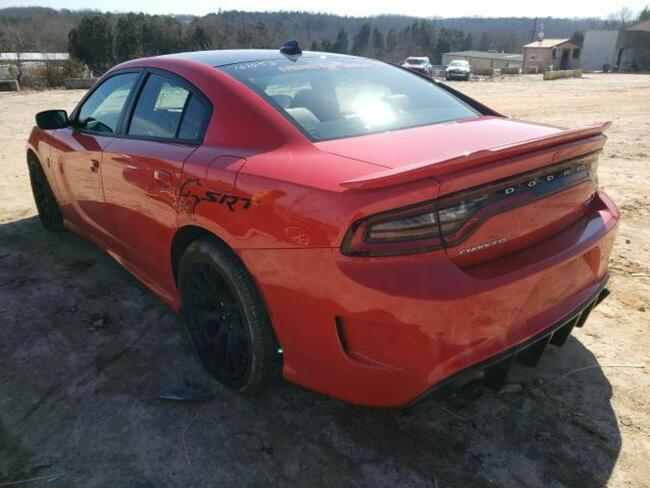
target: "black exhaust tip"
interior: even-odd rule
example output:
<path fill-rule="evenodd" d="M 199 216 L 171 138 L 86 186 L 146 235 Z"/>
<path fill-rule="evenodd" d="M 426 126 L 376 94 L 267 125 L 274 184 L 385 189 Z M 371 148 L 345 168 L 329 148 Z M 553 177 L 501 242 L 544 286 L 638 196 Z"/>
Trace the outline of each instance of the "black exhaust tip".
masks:
<path fill-rule="evenodd" d="M 599 295 L 596 300 L 595 306 L 599 304 L 607 298 L 611 293 L 611 292 L 608 288 L 604 288 Z"/>

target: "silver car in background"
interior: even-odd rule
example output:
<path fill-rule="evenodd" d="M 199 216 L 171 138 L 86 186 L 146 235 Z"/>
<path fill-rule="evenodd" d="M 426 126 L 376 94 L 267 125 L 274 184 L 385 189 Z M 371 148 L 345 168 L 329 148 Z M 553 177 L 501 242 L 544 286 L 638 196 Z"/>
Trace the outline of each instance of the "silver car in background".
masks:
<path fill-rule="evenodd" d="M 424 74 L 428 76 L 432 76 L 433 72 L 433 67 L 428 57 L 416 57 L 412 56 L 407 58 L 402 65 L 402 67 Z"/>
<path fill-rule="evenodd" d="M 456 79 L 462 79 L 466 81 L 469 81 L 471 74 L 471 68 L 469 62 L 465 60 L 454 60 L 449 63 L 446 69 L 445 75 L 447 80 Z"/>

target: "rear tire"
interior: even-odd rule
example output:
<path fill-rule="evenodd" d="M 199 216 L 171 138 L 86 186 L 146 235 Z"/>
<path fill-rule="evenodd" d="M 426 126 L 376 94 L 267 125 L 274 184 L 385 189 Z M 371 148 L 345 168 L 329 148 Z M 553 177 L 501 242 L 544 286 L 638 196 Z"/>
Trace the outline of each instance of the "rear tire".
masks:
<path fill-rule="evenodd" d="M 64 230 L 62 215 L 41 164 L 35 156 L 28 156 L 28 164 L 31 186 L 40 221 L 46 230 L 55 232 Z"/>
<path fill-rule="evenodd" d="M 242 394 L 258 394 L 266 389 L 280 377 L 282 363 L 278 343 L 264 304 L 252 278 L 239 259 L 228 249 L 215 239 L 203 238 L 190 244 L 181 259 L 178 276 L 178 283 L 181 301 L 181 312 L 191 341 L 204 368 L 222 384 Z"/>

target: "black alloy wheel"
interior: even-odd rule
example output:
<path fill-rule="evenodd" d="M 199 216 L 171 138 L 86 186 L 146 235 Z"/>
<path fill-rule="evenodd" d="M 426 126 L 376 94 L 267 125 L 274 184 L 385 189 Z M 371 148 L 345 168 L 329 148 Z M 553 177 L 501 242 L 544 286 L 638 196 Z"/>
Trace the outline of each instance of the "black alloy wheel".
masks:
<path fill-rule="evenodd" d="M 281 359 L 278 344 L 264 305 L 252 279 L 238 258 L 216 240 L 202 239 L 190 244 L 182 257 L 179 272 L 179 284 L 182 312 L 188 333 L 203 366 L 209 373 L 226 386 L 242 393 L 257 393 L 267 388 L 280 375 Z"/>

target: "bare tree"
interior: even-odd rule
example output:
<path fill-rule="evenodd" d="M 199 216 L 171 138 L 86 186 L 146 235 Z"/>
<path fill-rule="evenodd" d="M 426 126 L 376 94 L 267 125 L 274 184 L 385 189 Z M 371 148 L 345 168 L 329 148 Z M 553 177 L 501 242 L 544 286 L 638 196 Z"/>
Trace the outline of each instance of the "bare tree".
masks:
<path fill-rule="evenodd" d="M 636 17 L 635 13 L 631 9 L 626 6 L 619 9 L 608 16 L 608 20 L 615 25 L 618 29 L 622 29 L 631 24 Z"/>
<path fill-rule="evenodd" d="M 25 44 L 21 32 L 10 25 L 7 19 L 3 18 L 2 28 L 4 35 L 4 42 L 11 52 L 16 52 L 16 78 L 20 84 L 22 76 L 22 67 L 21 54 L 23 53 Z"/>

